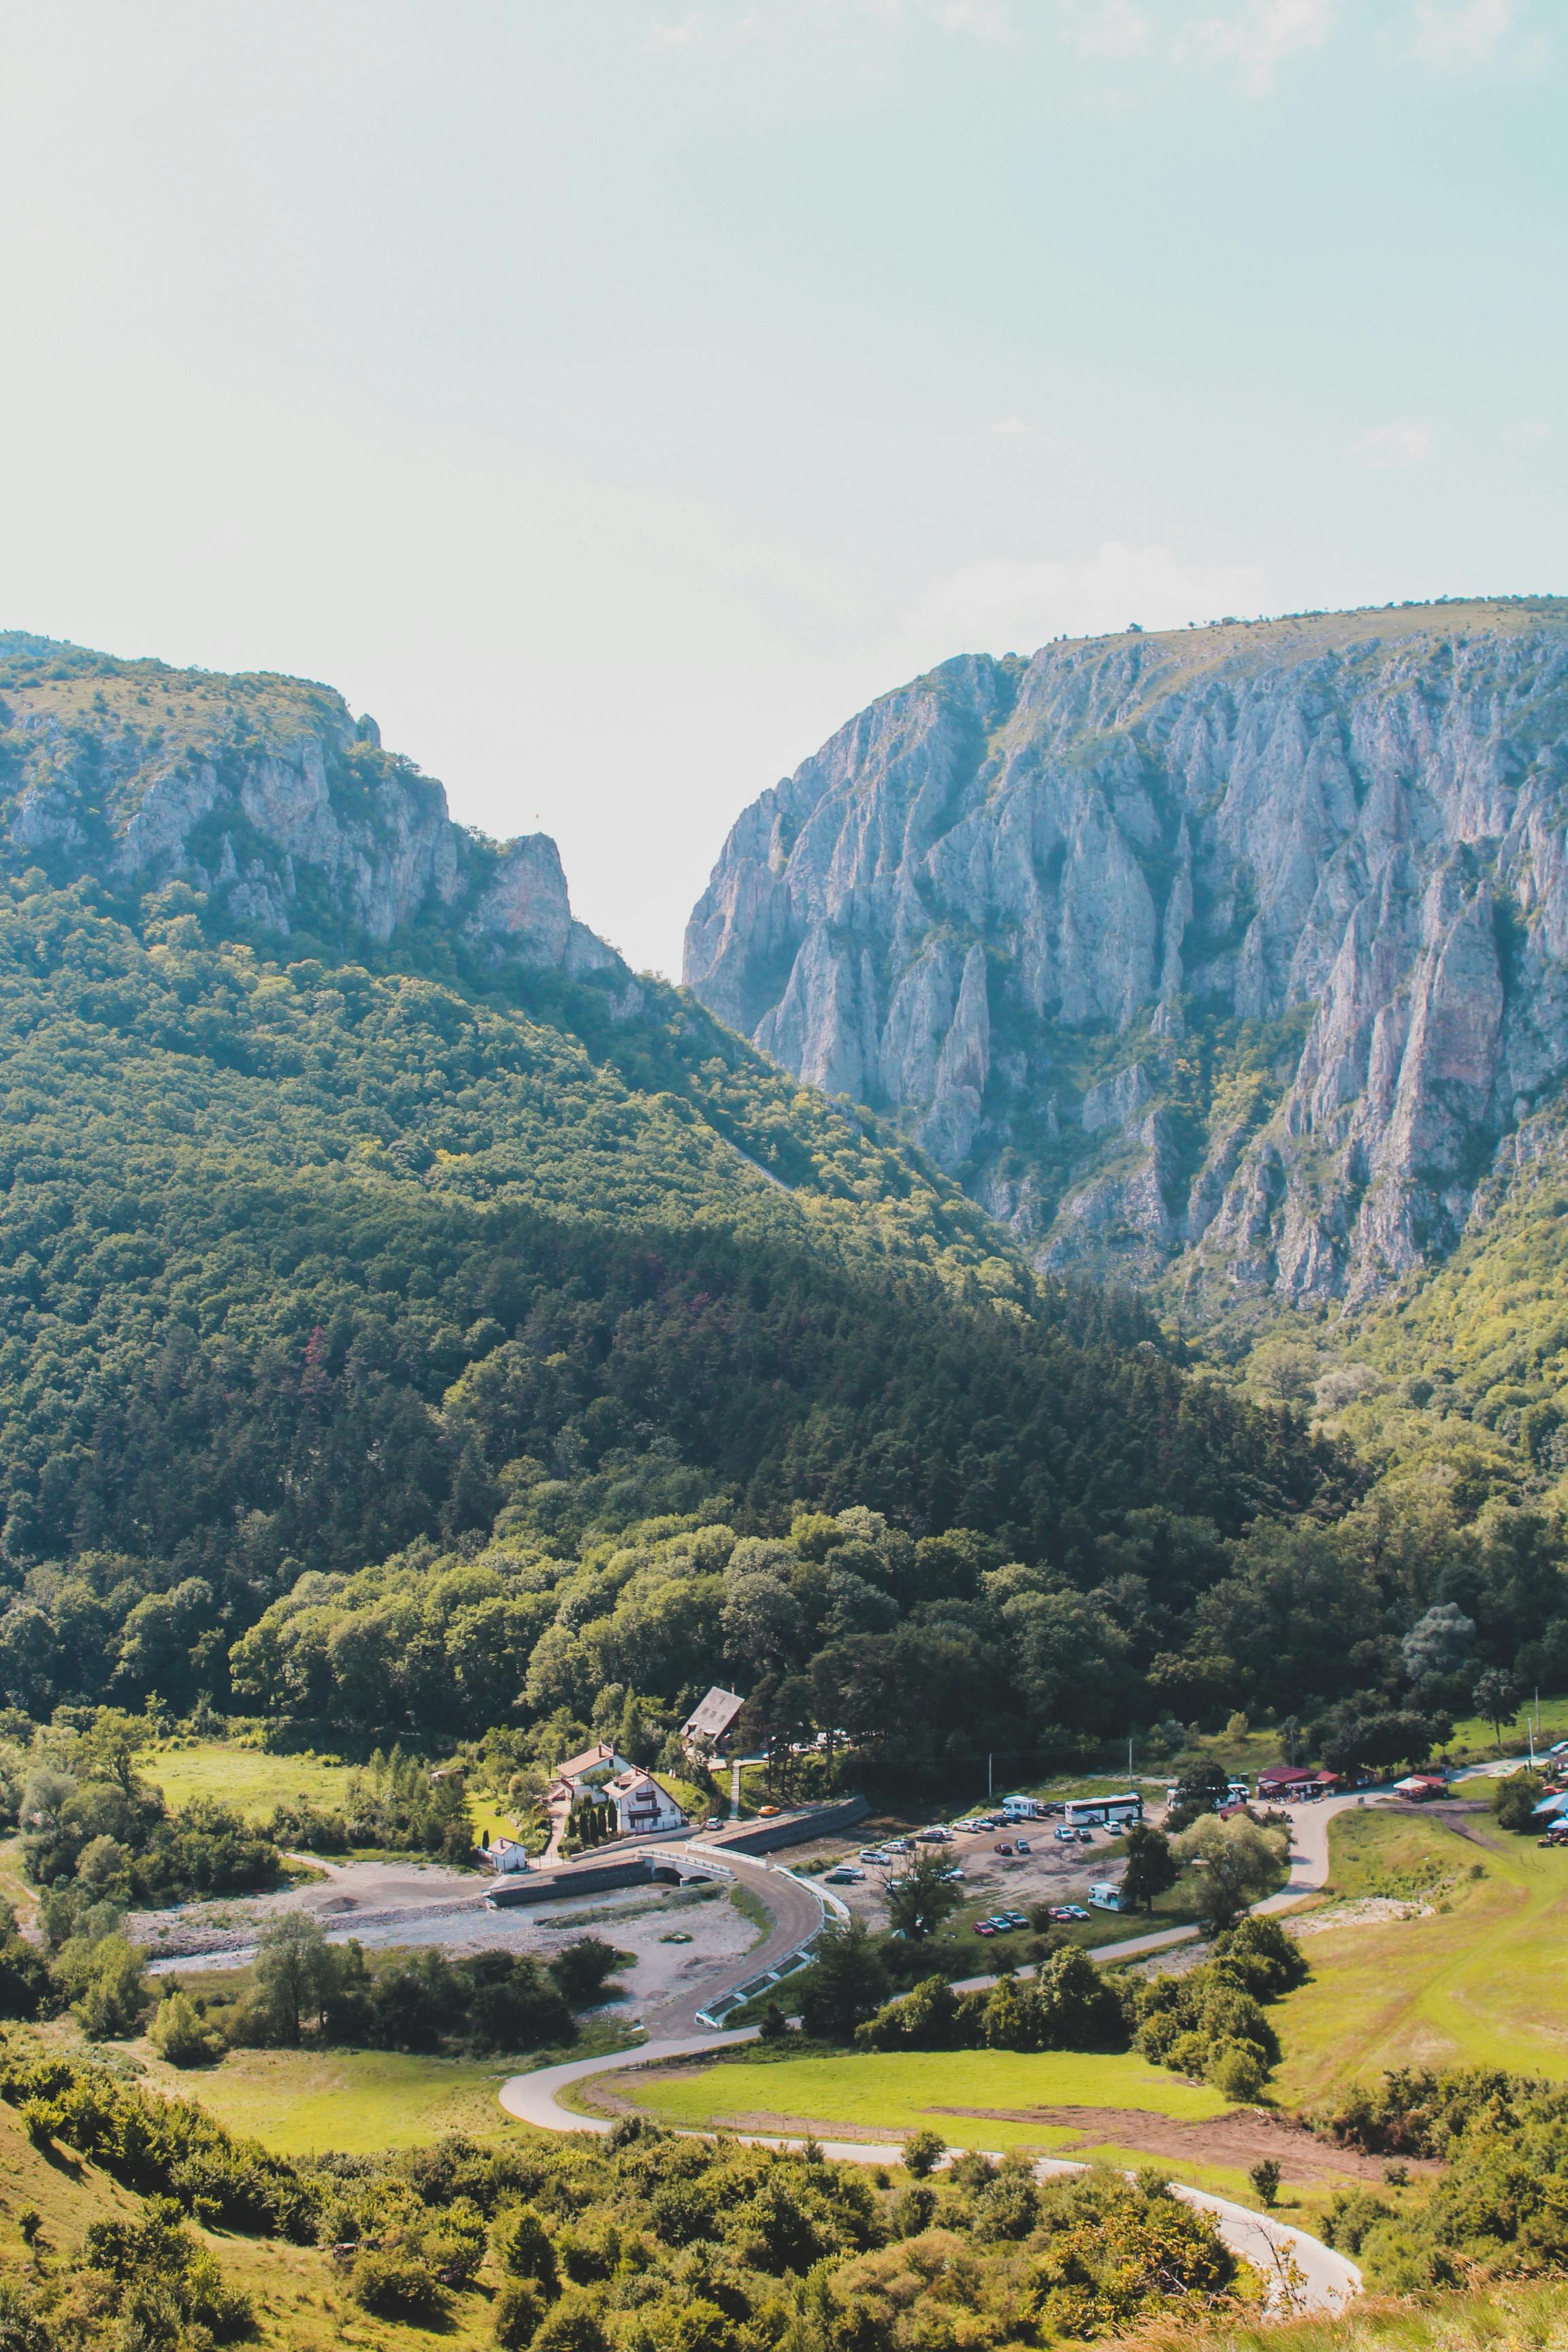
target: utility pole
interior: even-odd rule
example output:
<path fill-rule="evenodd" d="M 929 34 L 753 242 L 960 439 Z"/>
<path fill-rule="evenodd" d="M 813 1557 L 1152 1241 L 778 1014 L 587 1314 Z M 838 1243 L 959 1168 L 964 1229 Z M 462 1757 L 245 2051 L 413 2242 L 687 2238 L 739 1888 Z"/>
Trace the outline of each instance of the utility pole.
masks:
<path fill-rule="evenodd" d="M 993 1770 L 994 1751 L 989 1751 L 987 1759 L 987 1798 L 988 1805 L 992 1799 L 994 1791 L 994 1780 Z"/>
<path fill-rule="evenodd" d="M 1130 1790 L 1132 1786 L 1133 1762 L 1133 1735 L 1130 1730 L 1128 1744 L 1128 1779 Z"/>

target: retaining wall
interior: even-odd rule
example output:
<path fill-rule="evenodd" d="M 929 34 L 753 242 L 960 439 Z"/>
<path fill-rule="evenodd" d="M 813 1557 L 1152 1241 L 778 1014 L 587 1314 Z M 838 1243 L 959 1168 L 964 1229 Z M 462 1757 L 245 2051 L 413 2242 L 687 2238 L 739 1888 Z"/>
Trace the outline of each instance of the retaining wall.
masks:
<path fill-rule="evenodd" d="M 868 1801 L 862 1796 L 850 1796 L 835 1802 L 709 1834 L 702 1842 L 713 1851 L 752 1854 L 767 1853 L 847 1829 L 867 1817 L 870 1811 Z"/>
<path fill-rule="evenodd" d="M 486 1895 L 487 1908 L 528 1906 L 548 1899 L 560 1899 L 653 1882 L 678 1884 L 680 1874 L 673 1863 L 645 1853 L 623 1861 L 583 1868 L 569 1867 L 550 1874 L 529 1872 L 509 1875 Z"/>

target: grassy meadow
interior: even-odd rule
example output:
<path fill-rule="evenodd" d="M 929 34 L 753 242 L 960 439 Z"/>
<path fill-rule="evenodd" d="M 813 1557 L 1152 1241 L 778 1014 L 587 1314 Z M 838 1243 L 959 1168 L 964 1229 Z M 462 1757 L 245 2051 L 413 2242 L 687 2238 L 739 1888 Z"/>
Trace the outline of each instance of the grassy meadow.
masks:
<path fill-rule="evenodd" d="M 1425 1894 L 1431 1915 L 1332 1927 L 1306 1939 L 1313 1979 L 1270 2011 L 1285 2051 L 1273 2087 L 1282 2105 L 1314 2107 L 1342 2084 L 1403 2064 L 1489 2064 L 1568 2081 L 1568 1983 L 1559 1964 L 1568 1933 L 1568 1853 L 1498 1831 L 1487 1815 L 1466 1816 L 1461 1832 L 1431 1816 L 1367 1810 L 1344 1812 L 1331 1825 L 1331 1894 L 1350 1899 L 1381 1895 L 1405 1900 Z"/>
<path fill-rule="evenodd" d="M 267 1822 L 277 1805 L 302 1800 L 321 1808 L 332 1808 L 341 1804 L 350 1769 L 336 1759 L 308 1752 L 295 1755 L 271 1754 L 232 1741 L 206 1740 L 159 1746 L 142 1752 L 135 1760 L 138 1773 L 161 1791 L 171 1809 L 201 1798 L 216 1799 L 235 1808 L 254 1826 Z"/>
<path fill-rule="evenodd" d="M 500 2084 L 532 2060 L 482 2061 L 369 2050 L 297 2051 L 279 2049 L 231 2051 L 216 2068 L 180 2072 L 163 2064 L 150 2049 L 138 2044 L 145 2085 L 172 2097 L 191 2096 L 236 2133 L 254 2137 L 279 2153 L 300 2156 L 328 2150 L 363 2156 L 431 2142 L 450 2132 L 485 2139 L 517 2129 L 498 2104 Z"/>
<path fill-rule="evenodd" d="M 172 1808 L 199 1798 L 215 1798 L 236 1808 L 253 1826 L 265 1826 L 279 1805 L 303 1801 L 328 1811 L 342 1807 L 353 1767 L 334 1757 L 311 1752 L 273 1754 L 235 1740 L 176 1740 L 149 1748 L 136 1758 L 137 1772 L 158 1789 Z M 477 1845 L 487 1833 L 491 1843 L 521 1834 L 522 1821 L 488 1792 L 473 1792 L 468 1801 Z"/>
<path fill-rule="evenodd" d="M 812 2125 L 829 2134 L 835 2126 L 897 2134 L 930 2126 L 956 2145 L 1049 2147 L 1082 2136 L 1070 2126 L 1047 2125 L 1005 2111 L 1066 2105 L 1145 2111 L 1188 2121 L 1205 2121 L 1226 2113 L 1227 2102 L 1210 2086 L 1189 2084 L 1134 2055 L 1073 2053 L 1027 2053 L 986 2052 L 855 2053 L 721 2061 L 696 2071 L 638 2070 L 616 2078 L 616 2088 L 644 2111 L 677 2127 L 802 2130 Z"/>

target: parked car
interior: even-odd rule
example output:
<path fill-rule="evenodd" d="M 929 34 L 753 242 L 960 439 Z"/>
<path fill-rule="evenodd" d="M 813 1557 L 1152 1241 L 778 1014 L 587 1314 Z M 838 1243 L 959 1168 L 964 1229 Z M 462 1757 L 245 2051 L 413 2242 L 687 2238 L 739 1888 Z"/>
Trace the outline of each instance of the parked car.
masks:
<path fill-rule="evenodd" d="M 1094 1833 L 1090 1829 L 1079 1827 L 1074 1833 L 1077 1842 L 1082 1844 L 1091 1844 L 1095 1842 Z"/>
<path fill-rule="evenodd" d="M 962 1882 L 966 1874 L 962 1867 L 955 1864 L 943 1871 L 942 1875 L 945 1882 Z"/>
<path fill-rule="evenodd" d="M 1026 1840 L 1020 1838 L 1016 1843 L 1016 1853 L 1020 1856 L 1029 1856 L 1032 1853 L 1031 1844 Z"/>
<path fill-rule="evenodd" d="M 841 1864 L 823 1874 L 826 1884 L 850 1884 L 862 1882 L 866 1875 L 865 1870 L 847 1864 Z"/>
<path fill-rule="evenodd" d="M 889 1860 L 889 1853 L 879 1848 L 862 1849 L 858 1858 L 861 1863 L 874 1866 L 886 1867 Z"/>
<path fill-rule="evenodd" d="M 711 1832 L 722 1828 L 724 1824 L 722 1817 L 719 1816 L 710 1816 L 704 1822 L 705 1831 Z"/>
<path fill-rule="evenodd" d="M 1071 1827 L 1058 1825 L 1053 1832 L 1055 1841 L 1060 1843 L 1076 1843 L 1077 1832 Z"/>
<path fill-rule="evenodd" d="M 998 1855 L 1011 1856 L 1014 1850 L 1011 1843 L 1000 1841 L 994 1849 Z"/>
<path fill-rule="evenodd" d="M 887 1843 L 886 1851 L 890 1854 L 900 1855 L 910 1853 L 912 1850 L 911 1841 L 906 1837 L 900 1837 Z"/>
<path fill-rule="evenodd" d="M 1071 1920 L 1079 1922 L 1088 1921 L 1090 1916 L 1089 1911 L 1082 1906 L 1075 1905 L 1068 1906 L 1068 1916 Z"/>

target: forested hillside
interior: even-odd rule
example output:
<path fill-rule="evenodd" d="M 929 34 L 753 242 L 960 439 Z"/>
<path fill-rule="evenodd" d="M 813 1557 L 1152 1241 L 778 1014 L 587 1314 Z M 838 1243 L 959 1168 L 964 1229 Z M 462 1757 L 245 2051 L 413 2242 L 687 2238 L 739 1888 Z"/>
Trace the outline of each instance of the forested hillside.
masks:
<path fill-rule="evenodd" d="M 262 681 L 245 745 L 196 757 L 209 705 L 227 729 L 243 685 L 106 663 L 102 713 L 85 655 L 51 665 L 36 648 L 13 654 L 0 765 L 14 845 L 0 905 L 0 1022 L 5 1087 L 0 1216 L 0 1497 L 5 1504 L 0 1691 L 37 1716 L 62 1702 L 223 1704 L 359 1732 L 458 1735 L 641 1716 L 653 1743 L 708 1680 L 736 1676 L 771 1727 L 818 1723 L 905 1763 L 1009 1736 L 1020 1753 L 1070 1753 L 1113 1733 L 1248 1707 L 1310 1714 L 1366 1753 L 1418 1750 L 1478 1668 L 1561 1640 L 1556 1531 L 1478 1493 L 1398 1520 L 1366 1502 L 1357 1461 L 1289 1401 L 1259 1404 L 1190 1370 L 1136 1307 L 1037 1278 L 950 1181 L 858 1116 L 793 1081 L 690 1001 L 560 929 L 472 927 L 490 875 L 520 872 L 515 845 L 441 845 L 429 783 L 363 740 L 315 688 L 316 753 L 267 737 L 292 682 Z M 196 885 L 226 871 L 222 841 L 143 822 L 170 783 L 124 714 L 146 690 L 181 739 L 180 823 L 204 793 L 234 827 L 246 796 L 281 840 L 316 760 L 315 832 L 268 867 L 287 907 Z M 426 810 L 430 886 L 377 936 L 353 879 L 412 806 Z M 1430 1654 L 1405 1639 L 1434 1608 L 1468 1627 Z M 37 865 L 41 805 L 59 818 Z"/>

